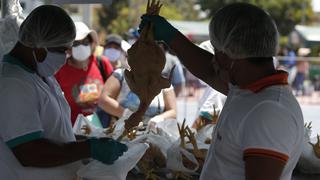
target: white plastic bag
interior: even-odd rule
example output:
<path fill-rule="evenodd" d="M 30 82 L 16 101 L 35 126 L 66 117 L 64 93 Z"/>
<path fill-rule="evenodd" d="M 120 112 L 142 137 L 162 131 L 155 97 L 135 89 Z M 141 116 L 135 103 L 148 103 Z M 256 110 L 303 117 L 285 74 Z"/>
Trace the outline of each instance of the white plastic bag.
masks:
<path fill-rule="evenodd" d="M 120 158 L 111 165 L 106 165 L 100 162 L 95 160 L 86 165 L 82 167 L 78 170 L 77 175 L 82 178 L 87 178 L 91 180 L 125 180 L 128 173 L 138 162 L 142 157 L 146 151 L 149 147 L 149 145 L 145 143 L 138 143 L 134 144 L 130 143 L 129 145 L 128 143 L 128 151 L 124 153 Z"/>
<path fill-rule="evenodd" d="M 158 147 L 164 156 L 167 157 L 167 150 L 171 147 L 172 143 L 171 142 L 167 137 L 154 134 L 145 134 L 143 135 L 138 137 L 129 143 L 133 143 L 133 144 L 137 143 L 141 143 L 145 142 L 150 143 Z"/>
<path fill-rule="evenodd" d="M 167 157 L 170 157 L 168 158 L 167 159 L 167 168 L 174 171 L 178 171 L 182 172 L 193 173 L 199 168 L 199 164 L 197 160 L 194 155 L 181 147 L 180 146 L 179 141 L 178 141 L 172 145 L 168 150 L 167 153 Z M 195 166 L 193 169 L 187 168 L 183 163 L 183 159 L 182 155 L 184 155 L 188 160 L 192 162 Z"/>
<path fill-rule="evenodd" d="M 2 56 L 10 51 L 14 46 L 18 40 L 18 34 L 19 28 L 24 18 L 22 15 L 22 8 L 19 2 L 19 0 L 11 0 L 13 1 L 8 1 L 7 7 L 5 8 L 8 8 L 8 13 L 4 18 L 0 19 L 0 59 L 2 59 Z"/>
<path fill-rule="evenodd" d="M 303 150 L 300 157 L 298 162 L 297 167 L 302 173 L 309 174 L 320 174 L 320 160 L 315 154 L 312 145 L 311 146 L 308 142 L 306 137 L 304 140 L 303 146 Z M 310 141 L 315 143 L 317 141 L 317 137 L 315 137 L 311 139 L 312 140 Z"/>
<path fill-rule="evenodd" d="M 79 114 L 77 117 L 77 118 L 73 127 L 73 130 L 74 134 L 79 135 L 87 136 L 92 137 L 106 137 L 106 133 L 105 135 L 104 130 L 105 129 L 97 127 L 92 124 L 83 114 Z M 89 134 L 85 134 L 84 130 L 81 129 L 86 125 L 90 129 L 90 133 Z"/>
<path fill-rule="evenodd" d="M 205 143 L 206 140 L 208 139 L 212 139 L 212 134 L 215 128 L 215 125 L 213 124 L 209 124 L 205 126 L 198 131 L 196 135 L 196 140 L 200 142 Z"/>
<path fill-rule="evenodd" d="M 177 125 L 178 121 L 174 119 L 167 119 L 167 120 L 157 123 L 156 127 L 157 129 L 157 133 L 162 136 L 165 136 L 169 138 L 174 142 L 179 139 L 180 136 L 179 131 Z"/>

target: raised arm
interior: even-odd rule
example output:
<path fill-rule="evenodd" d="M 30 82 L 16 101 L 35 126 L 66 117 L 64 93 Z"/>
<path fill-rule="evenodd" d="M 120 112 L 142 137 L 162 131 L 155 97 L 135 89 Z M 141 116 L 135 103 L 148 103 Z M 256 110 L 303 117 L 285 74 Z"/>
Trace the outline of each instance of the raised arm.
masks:
<path fill-rule="evenodd" d="M 193 74 L 197 77 L 205 82 L 218 91 L 226 95 L 228 91 L 228 85 L 221 80 L 215 71 L 212 63 L 215 59 L 214 55 L 200 48 L 187 39 L 185 36 L 176 29 L 164 18 L 160 16 L 156 15 L 143 15 L 142 20 L 139 26 L 141 30 L 146 24 L 150 22 L 154 24 L 154 34 L 156 39 L 165 41 L 170 47 L 177 55 L 184 66 Z"/>
<path fill-rule="evenodd" d="M 215 56 L 209 52 L 199 47 L 187 39 L 184 35 L 179 32 L 177 32 L 175 37 L 171 40 L 169 45 L 172 49 L 177 55 L 184 66 L 194 75 L 200 79 L 205 82 L 218 91 L 226 95 L 228 91 L 228 85 L 222 81 L 220 79 L 213 67 L 213 61 L 215 61 Z"/>

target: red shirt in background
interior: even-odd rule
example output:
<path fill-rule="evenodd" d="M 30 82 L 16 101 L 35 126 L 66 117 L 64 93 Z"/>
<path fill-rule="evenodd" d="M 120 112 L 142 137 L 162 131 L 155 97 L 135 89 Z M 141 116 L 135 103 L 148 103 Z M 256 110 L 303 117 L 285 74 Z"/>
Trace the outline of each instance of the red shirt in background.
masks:
<path fill-rule="evenodd" d="M 73 125 L 74 123 L 79 113 L 80 114 L 89 115 L 95 112 L 97 106 L 97 102 L 104 84 L 102 76 L 99 69 L 98 62 L 95 55 L 94 57 L 93 55 L 89 57 L 88 69 L 86 71 L 82 69 L 76 68 L 72 66 L 67 63 L 57 72 L 55 76 L 70 106 L 71 110 L 71 119 Z M 106 78 L 110 76 L 113 70 L 113 68 L 111 64 L 107 58 L 101 55 L 102 64 L 104 65 L 104 70 L 106 74 Z"/>

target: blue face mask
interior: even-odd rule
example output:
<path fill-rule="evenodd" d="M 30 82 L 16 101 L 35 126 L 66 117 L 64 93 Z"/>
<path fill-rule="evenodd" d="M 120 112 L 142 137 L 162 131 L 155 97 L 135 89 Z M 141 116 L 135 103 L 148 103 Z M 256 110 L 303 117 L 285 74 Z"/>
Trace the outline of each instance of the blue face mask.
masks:
<path fill-rule="evenodd" d="M 116 62 L 115 61 L 119 60 L 119 59 L 121 56 L 121 51 L 117 49 L 113 48 L 109 48 L 105 50 L 104 53 L 105 56 L 109 58 L 108 59 L 112 62 Z"/>
<path fill-rule="evenodd" d="M 43 62 L 40 62 L 38 61 L 34 51 L 33 50 L 33 55 L 37 65 L 37 71 L 40 76 L 45 77 L 53 76 L 66 62 L 66 54 L 64 53 L 51 52 L 46 49 L 47 53 L 47 55 Z"/>

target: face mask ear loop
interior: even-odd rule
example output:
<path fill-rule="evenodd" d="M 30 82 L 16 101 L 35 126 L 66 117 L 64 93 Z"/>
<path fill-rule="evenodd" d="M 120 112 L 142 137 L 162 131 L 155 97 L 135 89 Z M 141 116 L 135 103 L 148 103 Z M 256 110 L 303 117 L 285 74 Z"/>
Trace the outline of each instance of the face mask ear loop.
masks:
<path fill-rule="evenodd" d="M 36 55 L 35 50 L 33 50 L 32 53 L 35 61 L 38 62 L 39 62 Z"/>
<path fill-rule="evenodd" d="M 229 71 L 230 70 L 231 71 L 234 65 L 234 61 L 236 60 L 232 60 L 230 67 Z"/>

